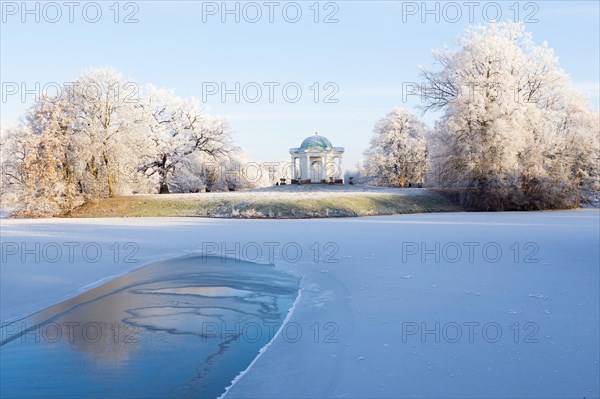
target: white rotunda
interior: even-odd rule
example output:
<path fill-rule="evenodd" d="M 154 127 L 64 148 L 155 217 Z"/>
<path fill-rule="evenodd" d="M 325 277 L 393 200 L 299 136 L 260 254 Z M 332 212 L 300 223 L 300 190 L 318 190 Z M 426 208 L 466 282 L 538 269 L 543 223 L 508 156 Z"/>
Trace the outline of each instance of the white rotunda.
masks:
<path fill-rule="evenodd" d="M 293 168 L 292 184 L 297 183 L 343 183 L 342 159 L 344 151 L 344 147 L 333 147 L 330 141 L 325 137 L 315 133 L 315 135 L 306 138 L 298 148 L 290 148 L 289 152 L 291 157 Z"/>

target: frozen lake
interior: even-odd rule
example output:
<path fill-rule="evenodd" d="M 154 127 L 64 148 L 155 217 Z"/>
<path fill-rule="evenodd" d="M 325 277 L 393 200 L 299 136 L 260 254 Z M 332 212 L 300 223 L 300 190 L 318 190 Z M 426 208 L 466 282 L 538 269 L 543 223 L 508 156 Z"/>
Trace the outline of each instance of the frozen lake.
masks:
<path fill-rule="evenodd" d="M 358 218 L 306 220 L 235 220 L 191 218 L 2 220 L 1 315 L 4 322 L 13 321 L 95 287 L 101 282 L 152 262 L 203 252 L 276 265 L 275 271 L 289 272 L 299 279 L 300 295 L 284 328 L 227 392 L 225 398 L 359 397 L 520 398 L 599 397 L 600 217 L 599 209 L 582 209 L 573 211 L 421 214 Z M 199 291 L 182 282 L 180 286 L 144 286 L 139 292 L 122 295 L 152 301 L 150 314 L 139 312 L 122 316 L 140 329 L 157 330 L 155 336 L 191 343 L 187 350 L 203 351 L 202 337 L 162 331 L 173 326 L 185 330 L 191 326 L 162 302 L 183 300 L 195 302 Z M 181 355 L 145 377 L 160 393 L 177 386 L 175 395 L 185 396 L 181 381 L 191 382 L 200 372 Z M 230 297 L 225 302 L 237 300 L 248 291 L 271 290 L 266 280 L 250 289 L 218 283 Z M 105 364 L 95 350 L 58 350 L 82 360 L 84 352 L 96 356 L 99 367 Z M 254 355 L 232 362 L 226 378 L 234 377 Z M 134 360 L 135 345 L 108 346 Z M 157 351 L 146 355 L 161 363 L 161 345 L 149 345 Z M 65 374 L 58 367 L 46 369 L 48 375 L 63 379 Z M 78 364 L 70 358 L 58 363 L 73 370 Z M 22 362 L 39 360 L 21 350 Z M 44 355 L 57 346 L 41 345 Z"/>

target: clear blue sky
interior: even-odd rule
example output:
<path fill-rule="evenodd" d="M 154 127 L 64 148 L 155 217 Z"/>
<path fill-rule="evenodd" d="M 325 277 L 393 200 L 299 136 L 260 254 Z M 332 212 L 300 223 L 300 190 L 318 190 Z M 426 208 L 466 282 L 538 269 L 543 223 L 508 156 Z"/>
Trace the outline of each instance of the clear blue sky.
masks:
<path fill-rule="evenodd" d="M 112 66 L 142 85 L 149 83 L 173 89 L 181 96 L 204 97 L 211 112 L 229 118 L 235 140 L 256 162 L 288 159 L 288 148 L 298 146 L 303 138 L 317 131 L 331 139 L 334 145 L 346 147 L 346 166 L 351 167 L 367 148 L 374 123 L 394 107 L 401 106 L 417 111 L 418 97 L 402 98 L 403 83 L 419 82 L 418 65 L 432 66 L 431 50 L 451 46 L 470 22 L 471 12 L 476 24 L 495 17 L 499 5 L 501 21 L 513 20 L 516 9 L 537 43 L 547 41 L 559 57 L 561 67 L 569 73 L 577 87 L 586 92 L 597 107 L 599 101 L 600 11 L 599 2 L 476 2 L 471 9 L 462 2 L 428 2 L 426 6 L 432 13 L 425 13 L 422 2 L 378 2 L 356 1 L 315 2 L 259 1 L 250 5 L 245 2 L 226 2 L 229 9 L 239 8 L 240 23 L 235 22 L 235 14 L 222 15 L 223 2 L 136 1 L 118 3 L 119 15 L 115 15 L 114 1 L 98 1 L 102 14 L 94 24 L 96 6 L 84 0 L 72 9 L 73 23 L 69 21 L 69 7 L 58 1 L 60 17 L 56 7 L 34 2 L 26 3 L 33 13 L 24 13 L 21 2 L 2 2 L 0 81 L 23 83 L 30 88 L 50 82 L 69 82 L 90 67 Z M 34 99 L 30 94 L 23 103 L 19 95 L 2 96 L 1 125 L 14 124 Z M 220 95 L 209 95 L 206 89 L 223 84 L 233 90 L 237 81 L 248 90 L 237 104 L 232 93 L 222 101 Z M 295 93 L 294 85 L 301 87 L 302 95 L 297 103 L 290 102 Z M 269 102 L 269 87 L 263 82 L 275 82 L 273 102 Z M 251 82 L 255 82 L 262 88 L 262 95 L 255 104 L 256 92 Z M 323 97 L 329 94 L 339 102 L 326 104 Z M 125 17 L 132 14 L 137 23 L 123 23 Z M 425 115 L 424 120 L 431 125 L 437 115 Z M 297 23 L 293 22 L 298 8 L 303 12 Z M 291 81 L 286 99 L 282 87 Z M 319 101 L 315 102 L 316 81 L 319 85 Z M 339 22 L 324 23 L 326 15 Z M 257 18 L 257 8 L 262 14 L 256 23 L 249 22 Z M 319 8 L 318 23 L 315 19 L 315 8 Z M 271 9 L 273 22 L 268 22 Z"/>

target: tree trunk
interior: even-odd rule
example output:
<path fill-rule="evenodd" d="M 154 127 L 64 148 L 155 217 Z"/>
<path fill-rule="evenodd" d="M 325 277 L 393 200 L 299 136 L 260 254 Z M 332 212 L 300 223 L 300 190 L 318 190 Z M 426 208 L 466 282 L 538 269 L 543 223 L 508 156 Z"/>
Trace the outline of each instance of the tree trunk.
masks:
<path fill-rule="evenodd" d="M 169 194 L 170 192 L 168 186 L 169 185 L 164 182 L 160 182 L 159 194 Z"/>
<path fill-rule="evenodd" d="M 109 174 L 108 177 L 107 181 L 108 185 L 108 196 L 110 197 L 114 197 L 115 195 L 114 184 L 113 179 L 111 174 Z"/>

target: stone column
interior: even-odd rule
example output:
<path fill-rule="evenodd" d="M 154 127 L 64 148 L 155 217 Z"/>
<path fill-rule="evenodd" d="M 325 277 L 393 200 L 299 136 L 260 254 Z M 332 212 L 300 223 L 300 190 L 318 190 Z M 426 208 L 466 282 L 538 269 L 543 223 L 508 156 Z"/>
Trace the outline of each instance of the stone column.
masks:
<path fill-rule="evenodd" d="M 299 177 L 303 180 L 306 179 L 310 179 L 310 165 L 309 158 L 308 154 L 304 153 L 300 159 L 300 171 L 301 177 Z"/>
<path fill-rule="evenodd" d="M 300 159 L 298 156 L 294 157 L 293 166 L 293 171 L 292 173 L 294 177 L 292 178 L 296 179 L 300 179 L 299 178 L 298 174 L 299 176 Z"/>

